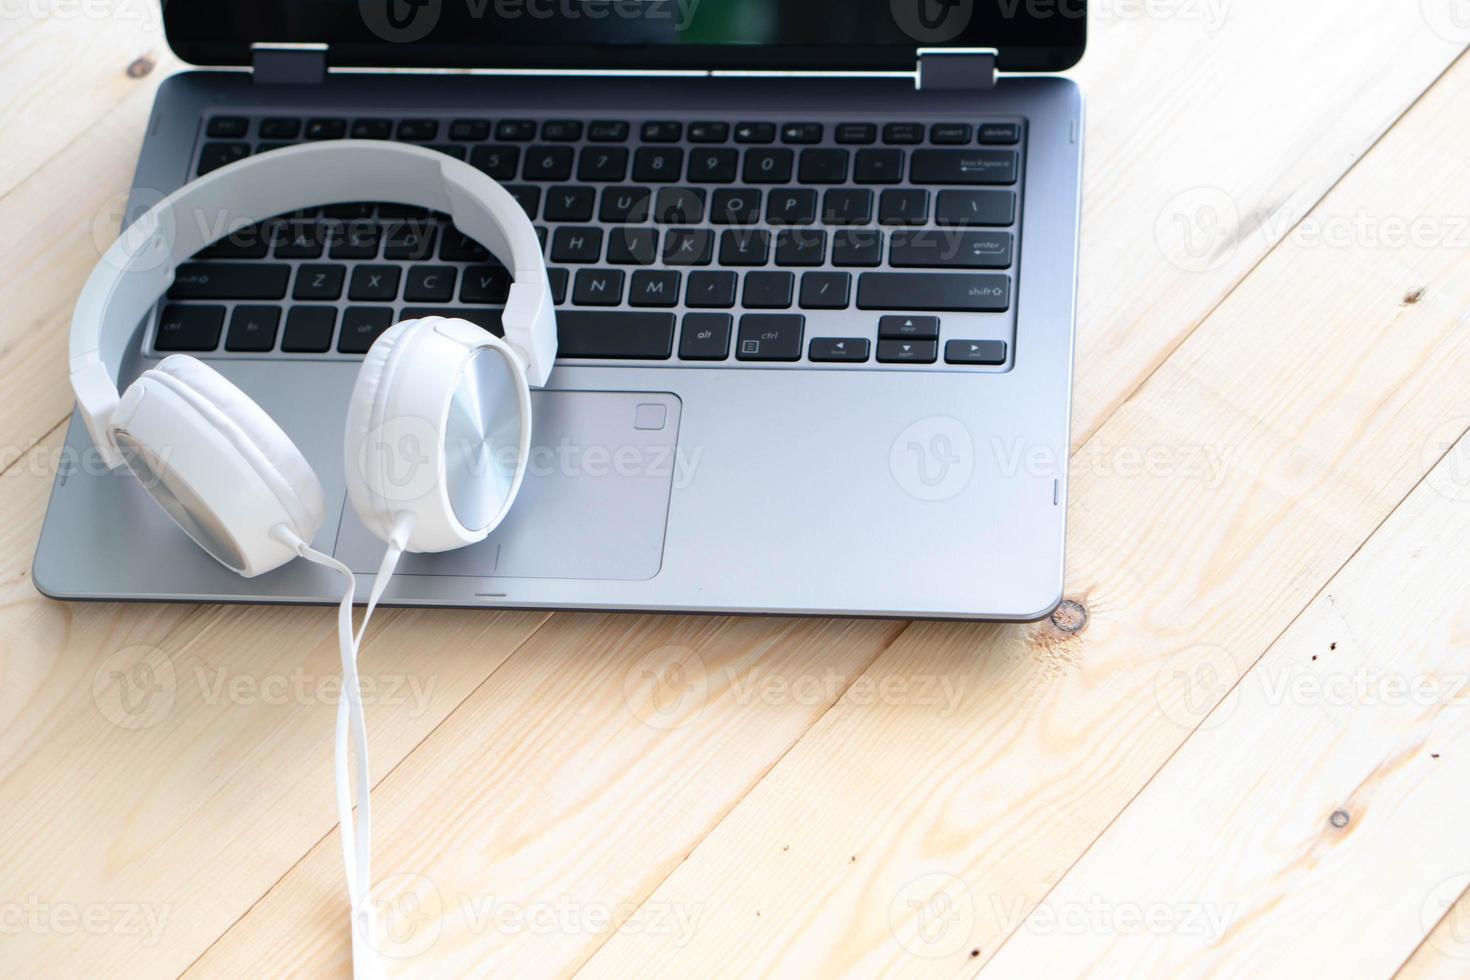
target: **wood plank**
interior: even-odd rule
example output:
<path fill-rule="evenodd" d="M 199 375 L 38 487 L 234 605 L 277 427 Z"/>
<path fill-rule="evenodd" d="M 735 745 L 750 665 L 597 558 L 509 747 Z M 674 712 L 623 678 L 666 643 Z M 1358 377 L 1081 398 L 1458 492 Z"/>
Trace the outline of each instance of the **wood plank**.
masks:
<path fill-rule="evenodd" d="M 1454 889 L 1470 886 L 1470 878 L 1462 885 L 1459 874 L 1440 882 L 1423 903 L 1423 912 L 1429 917 L 1437 909 L 1448 905 L 1439 921 L 1397 973 L 1394 980 L 1461 980 L 1470 968 L 1470 891 L 1461 891 L 1459 898 L 1454 898 Z"/>
<path fill-rule="evenodd" d="M 8 95 L 0 106 L 0 131 L 8 135 L 0 145 L 0 198 L 8 194 L 122 102 L 141 92 L 148 102 L 161 79 L 180 66 L 162 39 L 160 5 L 142 0 L 88 0 L 84 3 L 13 3 L 2 14 L 7 27 L 0 34 L 0 72 Z M 153 64 L 149 73 L 131 75 L 128 68 L 141 58 Z M 137 152 L 114 161 L 130 168 Z M 141 143 L 142 126 L 135 130 Z"/>
<path fill-rule="evenodd" d="M 872 666 L 873 675 L 947 677 L 963 695 L 952 715 L 901 705 L 845 705 L 827 714 L 649 899 L 666 908 L 700 902 L 706 913 L 692 940 L 678 947 L 657 936 L 618 933 L 588 965 L 586 975 L 720 973 L 971 974 L 1171 755 L 1228 686 L 1282 631 L 1428 470 L 1424 451 L 1448 420 L 1470 415 L 1469 250 L 1448 242 L 1390 248 L 1366 237 L 1331 248 L 1306 236 L 1284 242 L 1074 457 L 1069 593 L 1079 605 L 1073 616 L 1027 628 L 915 625 Z M 1458 123 L 1470 77 L 1469 61 L 1461 62 L 1313 213 L 1320 228 L 1422 215 L 1446 228 L 1470 210 L 1470 137 Z M 1212 682 L 1185 693 L 1164 682 L 1182 673 Z"/>
<path fill-rule="evenodd" d="M 636 922 L 627 921 L 643 899 L 894 637 L 902 625 L 890 622 L 601 616 L 563 614 L 542 629 L 375 791 L 377 903 L 384 920 L 382 947 L 392 969 L 451 975 L 541 976 L 565 974 L 593 951 L 612 928 L 642 928 L 676 937 L 690 934 L 705 914 L 699 904 L 642 910 Z M 341 904 L 333 890 L 341 876 L 341 845 L 335 834 L 324 840 L 189 971 L 198 976 L 253 975 L 266 959 L 279 971 L 312 976 L 346 973 L 348 951 Z"/>
<path fill-rule="evenodd" d="M 58 431 L 0 478 L 0 677 L 0 891 L 26 924 L 15 931 L 7 918 L 4 959 L 29 975 L 102 976 L 124 961 L 131 971 L 151 976 L 178 974 L 336 824 L 330 749 L 339 675 L 334 610 L 316 608 L 61 604 L 36 594 L 27 572 L 62 434 Z M 546 618 L 543 613 L 385 610 L 364 647 L 362 664 L 374 770 L 380 778 L 442 721 Z M 78 924 L 83 916 L 96 916 L 95 927 Z"/>
<path fill-rule="evenodd" d="M 1470 578 L 1464 573 L 1470 538 L 1470 447 L 1469 438 L 1416 489 L 1209 716 L 1162 770 L 1014 932 L 984 972 L 986 976 L 1389 976 L 1432 930 L 1437 951 L 1470 955 L 1458 915 L 1447 918 L 1444 931 L 1433 928 L 1470 881 L 1470 837 L 1464 833 L 1464 788 L 1470 780 Z"/>

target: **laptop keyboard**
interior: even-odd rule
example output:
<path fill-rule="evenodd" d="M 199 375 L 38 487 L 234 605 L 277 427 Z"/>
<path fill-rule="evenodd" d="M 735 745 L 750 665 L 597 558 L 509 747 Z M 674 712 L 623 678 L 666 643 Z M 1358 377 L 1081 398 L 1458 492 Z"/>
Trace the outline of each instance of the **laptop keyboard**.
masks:
<path fill-rule="evenodd" d="M 1021 120 L 828 122 L 776 120 L 362 118 L 218 115 L 206 119 L 192 172 L 202 174 L 249 155 L 309 140 L 353 138 L 409 140 L 464 160 L 504 183 L 534 221 L 544 246 L 558 310 L 559 360 L 648 365 L 651 361 L 734 367 L 1003 369 L 1011 364 L 1025 129 Z M 183 264 L 154 324 L 151 350 L 245 355 L 358 357 L 394 321 L 428 315 L 463 317 L 497 333 L 510 279 L 507 271 L 439 214 L 397 205 L 356 202 L 291 214 L 235 232 Z"/>

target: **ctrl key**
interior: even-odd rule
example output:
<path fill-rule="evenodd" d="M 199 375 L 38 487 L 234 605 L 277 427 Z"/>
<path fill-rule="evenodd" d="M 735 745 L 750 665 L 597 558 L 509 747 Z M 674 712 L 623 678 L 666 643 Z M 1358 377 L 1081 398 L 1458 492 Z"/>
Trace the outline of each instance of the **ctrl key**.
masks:
<path fill-rule="evenodd" d="M 154 346 L 156 350 L 169 352 L 184 351 L 196 352 L 213 351 L 218 345 L 224 322 L 225 310 L 224 306 L 206 305 L 183 305 L 169 304 L 163 310 L 155 338 Z"/>
<path fill-rule="evenodd" d="M 736 350 L 737 358 L 746 361 L 796 361 L 801 358 L 804 321 L 804 316 L 799 314 L 748 314 L 741 317 Z"/>

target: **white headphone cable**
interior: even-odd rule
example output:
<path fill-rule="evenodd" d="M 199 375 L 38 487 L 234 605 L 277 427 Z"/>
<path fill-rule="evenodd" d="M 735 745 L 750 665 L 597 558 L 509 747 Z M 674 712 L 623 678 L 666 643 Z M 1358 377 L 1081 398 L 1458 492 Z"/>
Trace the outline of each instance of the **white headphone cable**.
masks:
<path fill-rule="evenodd" d="M 277 536 L 288 543 L 303 558 L 338 572 L 347 582 L 338 613 L 339 650 L 342 673 L 342 696 L 339 702 L 334 735 L 334 770 L 340 832 L 351 911 L 352 958 L 355 978 L 380 975 L 376 951 L 376 921 L 371 912 L 371 790 L 365 722 L 357 660 L 367 625 L 401 558 L 412 524 L 412 516 L 404 513 L 395 524 L 369 596 L 361 624 L 354 634 L 352 619 L 352 607 L 356 589 L 356 577 L 346 565 L 335 558 L 317 550 L 282 525 L 276 529 Z M 355 780 L 348 780 L 349 735 L 356 761 Z M 354 821 L 352 799 L 354 781 L 358 805 Z"/>

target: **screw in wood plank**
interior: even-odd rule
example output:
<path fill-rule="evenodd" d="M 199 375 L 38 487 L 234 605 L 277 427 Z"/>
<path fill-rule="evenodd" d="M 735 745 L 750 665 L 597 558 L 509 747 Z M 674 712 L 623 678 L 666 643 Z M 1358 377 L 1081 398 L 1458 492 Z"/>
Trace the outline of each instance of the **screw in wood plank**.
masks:
<path fill-rule="evenodd" d="M 130 78 L 141 78 L 151 73 L 156 65 L 156 57 L 150 52 L 135 59 L 127 66 L 126 73 Z"/>
<path fill-rule="evenodd" d="M 1075 635 L 1081 633 L 1086 627 L 1088 620 L 1088 612 L 1082 604 L 1074 600 L 1068 599 L 1062 602 L 1050 617 L 1052 625 L 1062 633 Z"/>
<path fill-rule="evenodd" d="M 1346 811 L 1339 809 L 1332 813 L 1330 819 L 1330 823 L 1335 827 L 1340 829 L 1348 825 L 1351 816 Z"/>

